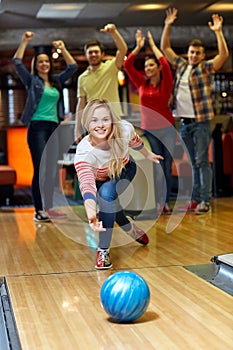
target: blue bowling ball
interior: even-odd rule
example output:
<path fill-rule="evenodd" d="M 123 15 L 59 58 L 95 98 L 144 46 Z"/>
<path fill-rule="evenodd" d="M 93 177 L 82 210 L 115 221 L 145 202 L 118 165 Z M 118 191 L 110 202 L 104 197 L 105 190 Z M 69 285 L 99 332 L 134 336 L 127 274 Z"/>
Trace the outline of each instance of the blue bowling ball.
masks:
<path fill-rule="evenodd" d="M 100 295 L 101 303 L 104 309 L 111 318 L 118 322 L 129 322 L 133 321 L 137 319 L 144 314 L 149 304 L 150 298 L 150 291 L 148 286 L 145 280 L 139 275 L 133 272 L 127 271 L 121 271 L 113 274 L 106 279 L 101 288 Z"/>

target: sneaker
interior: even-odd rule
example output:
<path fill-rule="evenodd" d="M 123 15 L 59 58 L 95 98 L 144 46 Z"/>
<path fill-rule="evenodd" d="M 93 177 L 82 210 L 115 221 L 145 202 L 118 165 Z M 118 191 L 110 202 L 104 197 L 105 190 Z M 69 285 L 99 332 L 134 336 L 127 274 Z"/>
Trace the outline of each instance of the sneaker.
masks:
<path fill-rule="evenodd" d="M 48 211 L 47 209 L 48 216 L 52 219 L 62 219 L 67 218 L 67 214 L 63 213 L 61 213 L 53 209 L 49 209 Z"/>
<path fill-rule="evenodd" d="M 169 207 L 168 203 L 163 204 L 157 203 L 156 210 L 157 210 L 157 214 L 160 215 L 170 215 L 171 213 L 171 209 Z"/>
<path fill-rule="evenodd" d="M 161 214 L 164 215 L 171 215 L 172 212 L 170 208 L 169 207 L 168 203 L 165 203 L 165 204 L 162 210 Z"/>
<path fill-rule="evenodd" d="M 177 209 L 178 211 L 183 212 L 191 212 L 195 211 L 198 205 L 198 202 L 197 202 L 193 200 L 187 205 L 181 206 L 180 205 Z"/>
<path fill-rule="evenodd" d="M 195 211 L 195 215 L 196 214 L 198 215 L 207 213 L 212 210 L 211 209 L 210 203 L 202 201 L 200 204 L 199 203 Z"/>
<path fill-rule="evenodd" d="M 105 249 L 98 249 L 97 251 L 97 255 L 95 268 L 98 269 L 108 269 L 112 267 L 112 264 L 110 258 L 109 249 L 103 250 Z"/>
<path fill-rule="evenodd" d="M 132 224 L 132 228 L 130 232 L 127 232 L 131 237 L 139 243 L 143 245 L 147 245 L 149 243 L 149 239 L 146 233 L 135 225 L 136 224 Z"/>
<path fill-rule="evenodd" d="M 40 210 L 34 213 L 34 221 L 39 222 L 49 222 L 51 221 L 50 218 L 49 218 L 44 210 Z"/>

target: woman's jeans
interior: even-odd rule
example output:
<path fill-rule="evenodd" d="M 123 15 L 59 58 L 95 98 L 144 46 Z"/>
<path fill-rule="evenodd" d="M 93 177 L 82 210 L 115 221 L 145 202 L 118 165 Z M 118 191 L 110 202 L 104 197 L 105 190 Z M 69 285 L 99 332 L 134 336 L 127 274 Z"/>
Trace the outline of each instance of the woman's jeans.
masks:
<path fill-rule="evenodd" d="M 31 155 L 34 171 L 32 182 L 32 194 L 34 206 L 36 211 L 40 210 L 44 207 L 46 209 L 50 209 L 53 205 L 53 196 L 57 170 L 58 149 L 59 145 L 57 132 L 54 132 L 58 125 L 57 123 L 44 121 L 32 121 L 29 126 L 27 136 L 27 140 Z"/>
<path fill-rule="evenodd" d="M 99 233 L 99 241 L 98 248 L 105 249 L 109 248 L 111 242 L 113 229 L 115 221 L 124 231 L 129 231 L 131 228 L 131 223 L 127 218 L 122 207 L 121 207 L 118 196 L 123 193 L 133 179 L 136 173 L 136 165 L 134 161 L 131 157 L 129 162 L 126 165 L 118 179 L 103 181 L 96 181 L 97 190 L 98 194 L 97 196 L 99 208 L 99 220 L 103 222 L 103 226 L 107 230 Z"/>
<path fill-rule="evenodd" d="M 152 152 L 159 155 L 161 155 L 165 158 L 158 164 L 154 163 L 154 177 L 155 199 L 156 203 L 162 205 L 169 202 L 171 192 L 172 184 L 172 163 L 175 147 L 177 131 L 173 125 L 166 128 L 151 130 L 143 130 L 144 134 L 147 138 L 151 147 Z"/>
<path fill-rule="evenodd" d="M 209 146 L 211 139 L 211 132 L 210 121 L 209 120 L 202 122 L 194 122 L 189 124 L 185 124 L 180 121 L 180 135 L 186 146 L 187 147 L 192 164 L 192 171 L 193 185 L 192 200 L 197 201 L 198 203 L 202 201 L 209 202 L 211 197 L 212 191 L 212 172 L 208 156 Z"/>

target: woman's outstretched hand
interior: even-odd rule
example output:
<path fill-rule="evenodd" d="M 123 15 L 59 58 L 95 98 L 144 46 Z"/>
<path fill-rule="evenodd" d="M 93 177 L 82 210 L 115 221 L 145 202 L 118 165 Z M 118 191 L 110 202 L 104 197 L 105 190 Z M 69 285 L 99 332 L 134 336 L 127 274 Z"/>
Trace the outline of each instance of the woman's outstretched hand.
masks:
<path fill-rule="evenodd" d="M 84 203 L 85 208 L 89 224 L 92 230 L 97 232 L 106 231 L 106 230 L 103 226 L 103 225 L 102 221 L 99 221 L 97 217 L 96 210 L 96 202 L 92 199 L 86 199 Z"/>
<path fill-rule="evenodd" d="M 158 155 L 154 153 L 149 151 L 146 157 L 147 159 L 156 163 L 160 163 L 160 160 L 162 160 L 165 158 L 160 155 Z"/>
<path fill-rule="evenodd" d="M 87 220 L 89 221 L 89 224 L 92 230 L 98 232 L 102 232 L 107 230 L 103 227 L 103 225 L 102 221 L 100 221 L 96 218 L 91 219 Z"/>

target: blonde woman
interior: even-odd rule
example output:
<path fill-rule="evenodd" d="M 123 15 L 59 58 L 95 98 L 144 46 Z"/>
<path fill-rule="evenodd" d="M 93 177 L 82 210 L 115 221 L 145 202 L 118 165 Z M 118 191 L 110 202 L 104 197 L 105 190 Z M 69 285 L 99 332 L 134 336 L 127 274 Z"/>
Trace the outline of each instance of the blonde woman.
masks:
<path fill-rule="evenodd" d="M 121 120 L 113 111 L 110 104 L 106 100 L 100 99 L 94 99 L 87 104 L 82 115 L 82 124 L 89 134 L 83 138 L 77 147 L 74 164 L 76 169 L 85 208 L 89 224 L 92 230 L 99 232 L 99 239 L 96 264 L 96 269 L 109 269 L 112 265 L 109 253 L 114 223 L 116 221 L 121 228 L 138 242 L 143 245 L 147 245 L 149 241 L 148 237 L 145 232 L 129 221 L 119 203 L 118 198 L 119 193 L 123 192 L 134 177 L 136 172 L 136 165 L 129 153 L 129 147 L 141 152 L 145 158 L 157 163 L 164 158 L 147 150 L 144 146 L 142 140 L 136 133 L 133 126 L 125 120 Z M 98 201 L 99 208 L 99 215 L 97 215 L 96 205 Z M 123 180 L 124 186 L 120 180 Z"/>

